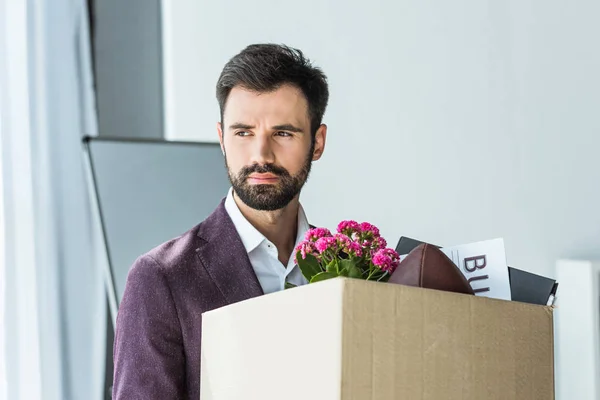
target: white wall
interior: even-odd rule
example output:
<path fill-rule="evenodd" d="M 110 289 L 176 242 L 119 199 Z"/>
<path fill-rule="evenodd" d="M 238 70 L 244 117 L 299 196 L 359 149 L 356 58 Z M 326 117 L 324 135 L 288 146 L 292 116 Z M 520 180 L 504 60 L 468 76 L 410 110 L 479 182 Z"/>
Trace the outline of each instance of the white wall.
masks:
<path fill-rule="evenodd" d="M 598 50 L 600 3 L 593 1 L 524 0 L 496 1 L 360 1 L 306 0 L 302 2 L 284 2 L 277 0 L 199 2 L 191 1 L 163 2 L 165 120 L 167 138 L 217 141 L 215 124 L 219 117 L 214 87 L 221 69 L 228 59 L 248 44 L 267 41 L 280 42 L 301 48 L 330 78 L 331 99 L 325 121 L 330 127 L 325 157 L 315 165 L 302 199 L 312 224 L 334 228 L 339 220 L 349 218 L 374 222 L 393 246 L 401 234 L 448 245 L 504 236 L 510 265 L 554 277 L 557 258 L 600 259 L 600 85 L 600 54 Z"/>
<path fill-rule="evenodd" d="M 557 382 L 557 398 L 567 400 L 573 399 L 590 400 L 600 399 L 600 301 L 600 263 L 579 260 L 575 261 L 567 260 L 560 260 L 557 264 L 557 279 L 561 282 L 560 303 L 558 310 L 555 314 L 555 340 L 558 345 L 555 353 Z"/>

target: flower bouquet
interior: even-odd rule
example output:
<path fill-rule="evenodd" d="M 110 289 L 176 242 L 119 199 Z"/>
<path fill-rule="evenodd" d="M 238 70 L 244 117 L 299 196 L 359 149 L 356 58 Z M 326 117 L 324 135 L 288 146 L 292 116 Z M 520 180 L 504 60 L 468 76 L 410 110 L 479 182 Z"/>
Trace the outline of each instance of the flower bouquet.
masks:
<path fill-rule="evenodd" d="M 295 261 L 305 278 L 311 283 L 341 276 L 366 280 L 387 281 L 399 264 L 399 255 L 392 249 L 387 247 L 385 239 L 380 236 L 379 228 L 367 222 L 360 223 L 350 220 L 339 222 L 335 235 L 325 228 L 313 228 L 306 233 L 305 238 L 295 249 Z"/>

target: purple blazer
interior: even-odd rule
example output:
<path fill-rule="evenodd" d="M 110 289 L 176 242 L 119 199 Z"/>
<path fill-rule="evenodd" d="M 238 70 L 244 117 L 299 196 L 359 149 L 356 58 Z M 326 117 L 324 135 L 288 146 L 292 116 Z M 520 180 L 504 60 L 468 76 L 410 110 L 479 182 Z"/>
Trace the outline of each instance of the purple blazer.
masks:
<path fill-rule="evenodd" d="M 200 385 L 201 313 L 223 306 L 261 295 L 263 291 L 251 265 L 247 253 L 222 201 L 213 213 L 204 221 L 184 234 L 159 246 L 138 258 L 129 272 L 123 298 L 119 307 L 115 332 L 113 399 L 120 400 L 145 399 L 199 399 Z"/>

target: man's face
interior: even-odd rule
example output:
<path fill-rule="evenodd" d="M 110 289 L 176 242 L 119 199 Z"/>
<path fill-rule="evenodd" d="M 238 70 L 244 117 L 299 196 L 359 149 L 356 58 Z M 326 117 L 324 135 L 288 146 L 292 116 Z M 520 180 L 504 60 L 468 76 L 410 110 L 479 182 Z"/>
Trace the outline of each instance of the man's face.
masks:
<path fill-rule="evenodd" d="M 316 133 L 314 148 L 311 141 L 310 122 L 307 101 L 300 90 L 290 85 L 284 85 L 275 91 L 266 93 L 251 92 L 240 87 L 234 87 L 230 92 L 223 117 L 223 125 L 218 124 L 219 137 L 224 154 L 230 181 L 236 194 L 246 205 L 257 210 L 270 211 L 284 208 L 299 194 L 309 175 L 312 161 L 320 158 L 324 148 L 326 128 L 323 124 Z"/>

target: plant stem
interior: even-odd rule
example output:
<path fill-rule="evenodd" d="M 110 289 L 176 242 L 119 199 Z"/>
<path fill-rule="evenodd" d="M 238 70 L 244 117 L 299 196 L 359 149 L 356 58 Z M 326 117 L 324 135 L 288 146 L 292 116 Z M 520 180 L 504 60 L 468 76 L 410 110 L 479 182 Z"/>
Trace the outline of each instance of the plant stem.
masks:
<path fill-rule="evenodd" d="M 377 280 L 378 282 L 382 280 L 380 279 L 382 279 L 388 274 L 387 271 L 383 273 Z"/>

